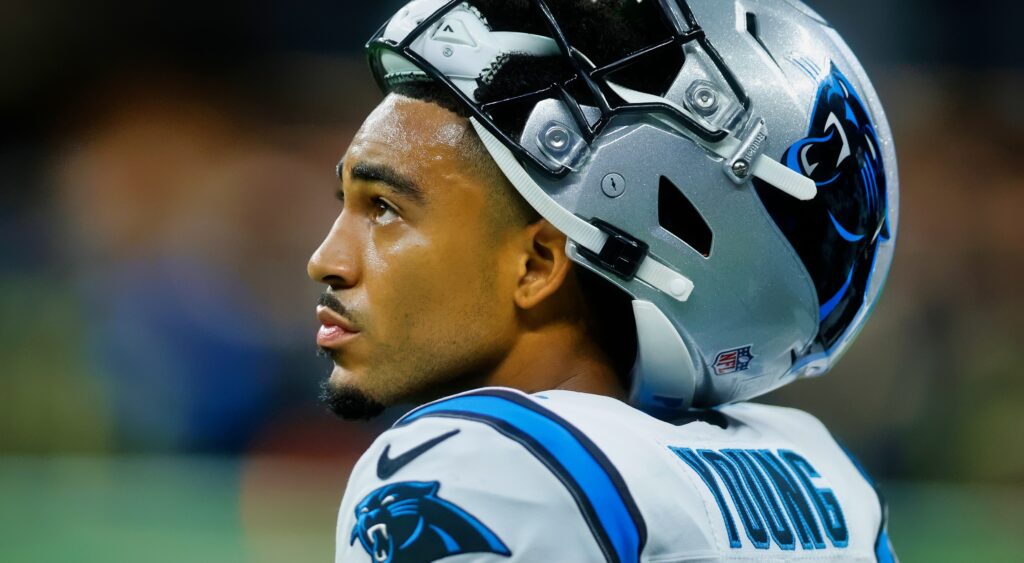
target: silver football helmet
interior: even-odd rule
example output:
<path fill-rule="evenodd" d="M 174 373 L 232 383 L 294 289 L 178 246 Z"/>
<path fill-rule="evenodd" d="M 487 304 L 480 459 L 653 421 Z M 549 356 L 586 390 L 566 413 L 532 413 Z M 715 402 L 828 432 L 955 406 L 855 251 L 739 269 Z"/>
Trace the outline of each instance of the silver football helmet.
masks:
<path fill-rule="evenodd" d="M 566 13 L 556 16 L 555 0 L 532 0 L 534 21 L 494 28 L 479 1 L 413 0 L 385 25 L 366 46 L 375 76 L 385 90 L 407 81 L 434 81 L 447 87 L 469 110 L 471 121 L 491 155 L 517 190 L 540 214 L 567 235 L 569 257 L 632 296 L 639 349 L 633 371 L 631 396 L 634 405 L 658 415 L 752 398 L 799 378 L 827 373 L 858 335 L 878 298 L 892 261 L 898 217 L 898 180 L 892 136 L 880 102 L 860 64 L 834 29 L 798 0 L 650 0 L 661 26 L 642 31 L 649 43 L 614 57 L 581 47 L 580 31 L 568 32 Z M 495 97 L 495 78 L 511 60 L 559 60 L 564 74 L 525 91 L 510 88 Z"/>

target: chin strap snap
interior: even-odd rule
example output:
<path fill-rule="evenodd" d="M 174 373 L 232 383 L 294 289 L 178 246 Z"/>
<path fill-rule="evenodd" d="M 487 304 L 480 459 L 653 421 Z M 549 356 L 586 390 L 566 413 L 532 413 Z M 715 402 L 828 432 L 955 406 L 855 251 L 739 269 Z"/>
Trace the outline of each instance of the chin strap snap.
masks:
<path fill-rule="evenodd" d="M 580 218 L 557 203 L 535 182 L 506 146 L 472 116 L 470 121 L 484 145 L 500 169 L 521 195 L 539 214 L 578 246 L 581 254 L 606 269 L 625 279 L 636 278 L 682 302 L 688 300 L 694 288 L 693 281 L 650 256 L 644 243 L 604 222 L 597 221 L 593 224 Z"/>

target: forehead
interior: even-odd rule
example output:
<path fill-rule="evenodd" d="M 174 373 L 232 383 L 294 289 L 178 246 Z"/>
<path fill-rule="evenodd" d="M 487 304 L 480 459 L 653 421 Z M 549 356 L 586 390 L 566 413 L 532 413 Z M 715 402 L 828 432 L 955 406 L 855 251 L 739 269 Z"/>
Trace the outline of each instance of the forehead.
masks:
<path fill-rule="evenodd" d="M 356 135 L 345 156 L 346 167 L 361 163 L 386 165 L 420 182 L 429 183 L 432 178 L 442 178 L 469 172 L 472 157 L 465 152 L 465 135 L 472 135 L 468 121 L 435 104 L 390 93 L 369 115 Z"/>

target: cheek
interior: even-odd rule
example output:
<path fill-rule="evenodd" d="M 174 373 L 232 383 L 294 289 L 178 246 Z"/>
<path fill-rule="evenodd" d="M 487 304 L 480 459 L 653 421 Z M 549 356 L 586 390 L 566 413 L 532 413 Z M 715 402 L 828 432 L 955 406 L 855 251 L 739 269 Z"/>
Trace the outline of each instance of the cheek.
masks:
<path fill-rule="evenodd" d="M 513 311 L 510 299 L 501 299 L 493 249 L 487 248 L 476 239 L 463 235 L 431 238 L 408 236 L 400 240 L 384 241 L 382 236 L 374 245 L 376 250 L 369 258 L 366 272 L 374 277 L 367 279 L 367 293 L 373 308 L 376 326 L 387 333 L 379 336 L 411 344 L 424 341 L 443 346 L 445 342 L 461 341 L 479 334 L 493 334 Z"/>

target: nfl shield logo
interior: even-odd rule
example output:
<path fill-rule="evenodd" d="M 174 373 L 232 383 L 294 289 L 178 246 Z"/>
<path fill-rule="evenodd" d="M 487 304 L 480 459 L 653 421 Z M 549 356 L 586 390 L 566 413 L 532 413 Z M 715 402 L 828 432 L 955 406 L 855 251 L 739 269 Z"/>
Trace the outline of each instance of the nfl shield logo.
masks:
<path fill-rule="evenodd" d="M 713 367 L 717 375 L 725 375 L 747 370 L 754 357 L 751 352 L 751 346 L 747 346 L 739 348 L 725 351 L 718 354 Z"/>

